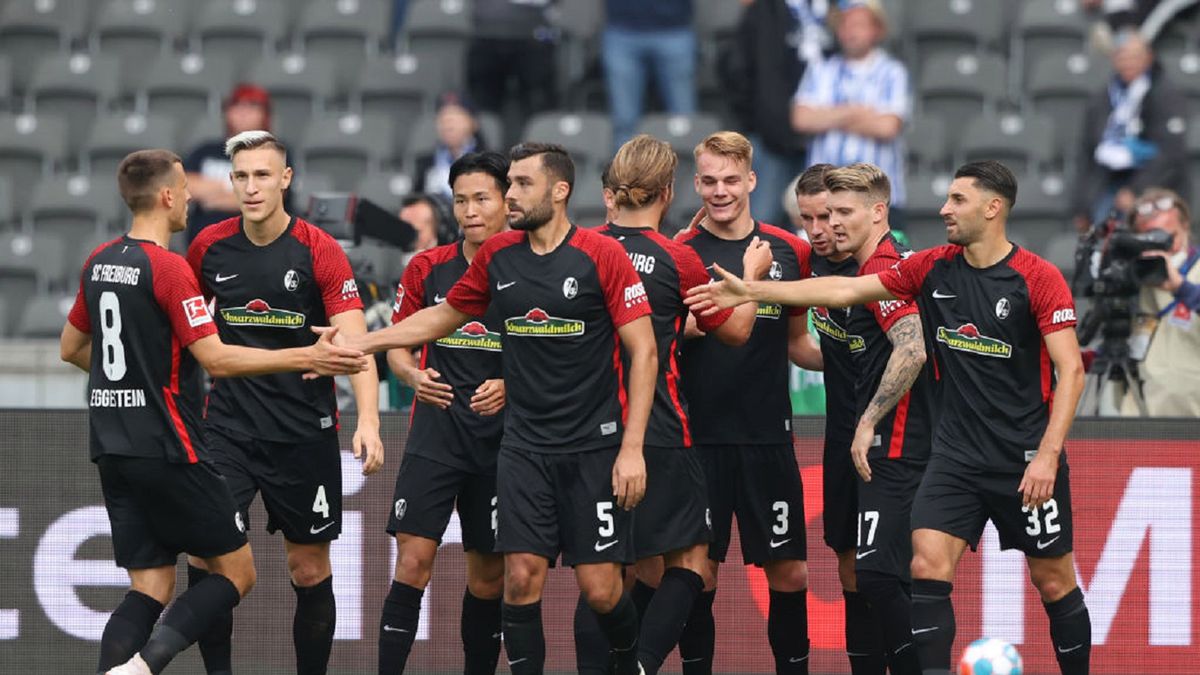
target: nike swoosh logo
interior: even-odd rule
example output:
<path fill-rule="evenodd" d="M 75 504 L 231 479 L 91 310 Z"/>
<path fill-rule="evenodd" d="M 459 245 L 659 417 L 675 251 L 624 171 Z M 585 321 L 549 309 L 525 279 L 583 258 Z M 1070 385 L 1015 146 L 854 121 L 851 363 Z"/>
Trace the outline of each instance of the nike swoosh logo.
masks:
<path fill-rule="evenodd" d="M 527 660 L 527 657 L 522 657 L 522 658 L 514 660 L 508 660 L 507 662 L 509 666 L 512 666 L 516 664 L 521 663 Z"/>
<path fill-rule="evenodd" d="M 441 296 L 437 294 L 435 294 L 434 300 L 435 304 L 440 304 L 446 300 L 445 296 Z"/>
<path fill-rule="evenodd" d="M 935 626 L 933 627 L 924 628 L 916 629 L 912 629 L 911 632 L 912 635 L 916 635 L 929 632 L 935 631 L 939 629 L 939 627 Z"/>
<path fill-rule="evenodd" d="M 516 281 L 513 281 L 505 283 L 497 283 L 497 291 L 501 291 L 506 289 L 514 285 L 515 285 Z"/>
<path fill-rule="evenodd" d="M 865 551 L 860 551 L 856 553 L 856 560 L 860 560 L 876 552 L 878 549 L 870 549 Z"/>
<path fill-rule="evenodd" d="M 594 551 L 599 552 L 604 551 L 619 542 L 619 539 L 605 543 L 602 546 L 601 542 L 597 541 L 594 546 Z"/>
<path fill-rule="evenodd" d="M 793 657 L 789 658 L 789 663 L 797 663 L 805 661 L 809 658 L 807 655 L 803 657 Z"/>
<path fill-rule="evenodd" d="M 1069 653 L 1082 648 L 1083 644 L 1082 643 L 1066 649 L 1060 647 L 1056 648 L 1059 653 Z"/>
<path fill-rule="evenodd" d="M 777 548 L 791 541 L 791 537 L 777 542 L 773 540 L 770 541 L 769 544 L 772 549 Z"/>
<path fill-rule="evenodd" d="M 411 631 L 401 628 L 396 628 L 385 624 L 382 629 L 386 632 L 396 632 L 407 633 Z"/>
<path fill-rule="evenodd" d="M 681 663 L 693 663 L 703 661 L 706 657 L 697 657 L 695 658 L 686 659 L 681 657 Z"/>
<path fill-rule="evenodd" d="M 328 528 L 332 526 L 336 521 L 332 521 L 318 528 L 315 526 L 310 526 L 310 534 L 317 534 Z"/>
<path fill-rule="evenodd" d="M 947 294 L 943 293 L 939 290 L 935 289 L 931 296 L 935 299 L 950 299 L 958 297 L 954 294 Z"/>
<path fill-rule="evenodd" d="M 217 274 L 214 278 L 214 282 L 219 283 L 230 280 L 239 276 L 239 274 L 235 274 L 223 276 L 221 274 Z"/>
<path fill-rule="evenodd" d="M 502 637 L 502 633 L 496 633 L 491 636 L 494 639 L 498 639 Z"/>
<path fill-rule="evenodd" d="M 1039 539 L 1036 543 L 1038 550 L 1042 550 L 1051 545 L 1059 539 L 1062 536 L 1060 535 L 1049 540 L 1044 542 Z"/>

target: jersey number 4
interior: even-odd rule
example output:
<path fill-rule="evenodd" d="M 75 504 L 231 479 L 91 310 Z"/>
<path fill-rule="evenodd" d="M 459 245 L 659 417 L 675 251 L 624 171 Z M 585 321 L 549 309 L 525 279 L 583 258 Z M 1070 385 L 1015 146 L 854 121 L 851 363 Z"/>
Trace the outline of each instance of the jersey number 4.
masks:
<path fill-rule="evenodd" d="M 102 338 L 102 360 L 103 372 L 110 381 L 120 381 L 125 375 L 127 370 L 124 346 L 121 340 L 122 324 L 119 299 L 115 292 L 107 291 L 101 293 L 99 302 L 100 314 L 100 323 Z"/>

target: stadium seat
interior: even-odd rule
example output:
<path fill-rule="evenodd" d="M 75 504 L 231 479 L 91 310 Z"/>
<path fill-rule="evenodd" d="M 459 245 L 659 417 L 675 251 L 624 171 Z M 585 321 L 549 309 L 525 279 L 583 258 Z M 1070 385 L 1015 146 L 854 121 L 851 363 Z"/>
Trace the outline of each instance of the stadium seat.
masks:
<path fill-rule="evenodd" d="M 150 115 L 166 116 L 175 121 L 178 135 L 173 146 L 186 152 L 187 147 L 185 136 L 193 130 L 196 123 L 206 115 L 219 115 L 222 99 L 233 86 L 233 65 L 227 57 L 216 56 L 206 57 L 198 52 L 179 55 L 169 55 L 157 59 L 147 75 L 138 99 L 138 108 Z"/>
<path fill-rule="evenodd" d="M 1200 177 L 1200 113 L 1192 117 L 1188 124 L 1186 142 L 1188 150 L 1189 158 L 1190 173 L 1193 178 Z M 1200 200 L 1200 193 L 1194 192 L 1191 198 Z"/>
<path fill-rule="evenodd" d="M 577 174 L 569 205 L 569 210 L 572 222 L 581 227 L 589 228 L 598 226 L 606 222 L 606 210 L 603 199 L 602 185 L 599 170 L 592 165 L 581 166 Z"/>
<path fill-rule="evenodd" d="M 582 169 L 584 165 L 590 165 L 597 168 L 611 156 L 612 128 L 609 116 L 599 113 L 574 113 L 561 111 L 537 114 L 528 122 L 522 134 L 522 140 L 560 144 L 570 152 L 577 167 Z"/>
<path fill-rule="evenodd" d="M 13 65 L 14 84 L 19 92 L 24 92 L 38 60 L 58 51 L 67 49 L 73 39 L 82 35 L 88 19 L 89 0 L 66 0 L 51 2 L 40 0 L 9 0 L 0 4 L 0 54 L 8 57 Z"/>
<path fill-rule="evenodd" d="M 412 162 L 417 155 L 434 151 L 436 144 L 436 113 L 430 112 L 421 116 L 411 128 L 405 145 L 406 151 L 405 163 L 407 168 L 411 168 Z M 502 150 L 505 137 L 503 133 L 503 125 L 499 116 L 494 113 L 484 112 L 477 112 L 477 118 L 481 137 L 484 145 L 489 149 L 498 149 Z M 398 133 L 404 133 L 401 129 Z"/>
<path fill-rule="evenodd" d="M 919 231 L 929 241 L 914 241 L 913 248 L 919 249 L 934 245 L 939 245 L 945 241 L 944 223 L 938 213 L 947 199 L 947 191 L 952 179 L 952 172 L 943 170 L 925 170 L 910 173 L 906 178 L 907 200 L 905 207 L 907 224 L 906 231 L 910 236 Z"/>
<path fill-rule="evenodd" d="M 78 247 L 91 240 L 94 236 L 108 231 L 108 226 L 117 219 L 118 200 L 115 176 L 108 178 L 79 174 L 75 175 L 56 175 L 42 179 L 35 187 L 28 212 L 28 223 L 34 233 L 54 235 L 64 242 L 63 258 L 64 270 L 82 262 Z"/>
<path fill-rule="evenodd" d="M 14 327 L 13 336 L 17 338 L 30 339 L 45 339 L 58 338 L 61 334 L 75 296 L 63 294 L 38 294 L 28 301 Z"/>
<path fill-rule="evenodd" d="M 709 135 L 724 128 L 719 119 L 713 115 L 702 113 L 690 116 L 661 113 L 653 113 L 642 116 L 636 132 L 647 134 L 669 143 L 682 160 L 691 160 L 694 148 Z"/>
<path fill-rule="evenodd" d="M 1053 171 L 1017 173 L 1018 197 L 1013 213 L 1023 219 L 1030 220 L 1048 220 L 1056 223 L 1055 232 L 1064 228 L 1069 224 L 1070 189 L 1074 180 L 1068 175 Z"/>
<path fill-rule="evenodd" d="M 728 2 L 724 0 L 696 0 L 694 7 L 694 13 L 698 43 L 715 38 L 729 37 L 736 29 L 742 13 L 742 4 L 738 2 Z"/>
<path fill-rule="evenodd" d="M 85 166 L 95 175 L 105 177 L 115 177 L 118 164 L 128 153 L 145 148 L 171 148 L 176 139 L 176 128 L 174 119 L 158 116 L 149 116 L 138 113 L 119 112 L 102 116 L 96 121 L 85 144 L 83 156 Z"/>
<path fill-rule="evenodd" d="M 390 115 L 395 129 L 402 130 L 412 128 L 429 106 L 433 98 L 443 87 L 441 68 L 436 61 L 424 59 L 417 55 L 406 53 L 393 56 L 381 56 L 369 59 L 355 85 L 352 99 L 364 114 L 381 114 Z M 397 133 L 397 144 L 407 143 L 409 137 L 403 133 Z M 396 147 L 395 156 L 403 156 L 404 147 Z"/>
<path fill-rule="evenodd" d="M 388 157 L 393 146 L 393 129 L 389 118 L 381 115 L 361 115 L 357 113 L 344 113 L 339 115 L 318 117 L 311 121 L 306 129 L 297 155 L 305 171 L 330 176 L 335 190 L 351 191 L 366 174 L 381 167 L 384 159 Z"/>
<path fill-rule="evenodd" d="M 965 161 L 988 159 L 1002 161 L 1017 174 L 1028 173 L 1050 166 L 1059 156 L 1060 147 L 1055 134 L 1055 125 L 1050 119 L 1036 115 L 1023 116 L 1014 113 L 1000 115 L 984 115 L 970 120 L 965 128 L 959 150 Z"/>
<path fill-rule="evenodd" d="M 333 191 L 333 181 L 329 176 L 300 171 L 295 173 L 289 189 L 289 195 L 297 216 L 307 217 L 309 200 L 312 194 L 316 193 Z"/>
<path fill-rule="evenodd" d="M 181 156 L 186 159 L 188 153 L 202 143 L 225 139 L 227 135 L 223 114 L 219 111 L 210 113 L 199 118 L 187 127 L 181 127 L 177 130 L 181 140 L 179 147 Z M 290 142 L 290 137 L 283 136 L 282 140 L 286 143 Z"/>
<path fill-rule="evenodd" d="M 557 25 L 562 32 L 558 50 L 558 69 L 559 91 L 564 92 L 571 105 L 583 105 L 587 95 L 575 90 L 588 87 L 587 75 L 600 58 L 600 33 L 604 23 L 604 4 L 593 0 L 561 0 L 558 4 Z"/>
<path fill-rule="evenodd" d="M 1036 66 L 1048 55 L 1066 53 L 1079 53 L 1085 51 L 1089 22 L 1078 0 L 1035 0 L 1022 3 L 1018 19 L 1012 47 L 1014 55 L 1022 66 L 1021 73 L 1025 82 Z"/>
<path fill-rule="evenodd" d="M 370 174 L 358 184 L 354 190 L 361 198 L 369 200 L 384 209 L 392 213 L 398 213 L 402 198 L 413 191 L 413 179 L 406 174 L 393 172 L 376 172 Z"/>
<path fill-rule="evenodd" d="M 6 56 L 0 56 L 0 110 L 8 111 L 15 109 L 15 100 L 13 87 L 12 66 L 11 62 Z"/>
<path fill-rule="evenodd" d="M 1044 55 L 1040 61 L 1033 65 L 1025 92 L 1035 111 L 1051 119 L 1078 122 L 1062 124 L 1058 132 L 1062 147 L 1073 153 L 1078 142 L 1084 116 L 1090 99 L 1104 90 L 1111 71 L 1108 60 L 1100 56 L 1084 53 L 1058 52 Z"/>
<path fill-rule="evenodd" d="M 920 115 L 932 114 L 937 116 L 946 124 L 946 137 L 954 148 L 966 122 L 985 112 L 994 110 L 999 102 L 1005 100 L 1007 88 L 1006 71 L 1007 65 L 1002 57 L 992 54 L 958 53 L 944 52 L 932 55 L 921 71 L 918 87 Z"/>
<path fill-rule="evenodd" d="M 7 304 L 5 299 L 7 294 L 4 291 L 4 281 L 0 278 L 0 338 L 4 338 L 9 337 L 9 330 L 10 326 L 8 316 Z"/>
<path fill-rule="evenodd" d="M 324 104 L 333 94 L 336 88 L 334 68 L 332 62 L 322 57 L 310 57 L 296 53 L 266 56 L 253 66 L 246 79 L 265 88 L 271 94 L 272 120 L 273 129 L 286 138 L 301 138 L 306 124 L 314 114 L 324 109 Z"/>
<path fill-rule="evenodd" d="M 324 57 L 334 62 L 338 84 L 352 83 L 363 64 L 368 53 L 375 53 L 388 35 L 391 25 L 389 13 L 390 3 L 376 1 L 366 2 L 331 2 L 327 0 L 310 0 L 304 7 L 298 19 L 296 31 L 298 42 L 306 54 Z"/>
<path fill-rule="evenodd" d="M 1005 26 L 1004 3 L 993 0 L 922 0 L 909 5 L 908 27 L 918 64 L 922 69 L 930 56 L 943 52 L 960 53 L 964 51 L 976 51 L 1000 47 Z"/>
<path fill-rule="evenodd" d="M 94 121 L 107 102 L 115 99 L 119 91 L 120 64 L 112 56 L 76 53 L 52 55 L 39 62 L 32 77 L 28 98 L 34 110 L 40 115 L 50 114 L 62 117 L 67 121 L 67 149 L 72 155 L 79 150 Z"/>
<path fill-rule="evenodd" d="M 12 190 L 12 181 L 6 176 L 0 176 L 0 231 L 9 229 L 17 215 L 14 205 Z"/>
<path fill-rule="evenodd" d="M 1165 54 L 1159 59 L 1171 82 L 1189 98 L 1192 112 L 1200 111 L 1200 51 L 1192 49 L 1176 54 Z"/>
<path fill-rule="evenodd" d="M 91 33 L 91 41 L 98 52 L 116 56 L 120 61 L 123 89 L 127 92 L 137 91 L 146 75 L 153 66 L 185 32 L 189 12 L 194 3 L 189 0 L 107 0 L 100 10 Z"/>
<path fill-rule="evenodd" d="M 950 155 L 947 144 L 945 123 L 940 117 L 930 114 L 923 114 L 914 117 L 908 124 L 905 133 L 906 161 L 910 170 L 921 170 L 946 169 Z"/>
<path fill-rule="evenodd" d="M 252 64 L 272 51 L 280 42 L 288 30 L 286 0 L 203 0 L 204 4 L 198 10 L 193 29 L 195 43 L 205 55 L 223 54 L 232 58 L 235 64 Z"/>
<path fill-rule="evenodd" d="M 1075 254 L 1078 247 L 1079 237 L 1074 231 L 1060 231 L 1051 237 L 1044 247 L 1043 257 L 1060 269 L 1070 284 L 1075 268 Z"/>
<path fill-rule="evenodd" d="M 441 66 L 445 80 L 445 88 L 460 88 L 465 81 L 467 48 L 472 28 L 469 7 L 463 0 L 411 0 L 404 22 L 403 39 L 409 51 L 436 60 Z"/>
<path fill-rule="evenodd" d="M 9 322 L 15 322 L 21 315 L 26 303 L 40 291 L 46 291 L 53 287 L 61 289 L 67 287 L 63 269 L 64 251 L 63 242 L 53 235 L 36 233 L 12 232 L 0 234 L 0 296 L 7 308 Z M 7 332 L 11 333 L 11 324 Z"/>
<path fill-rule="evenodd" d="M 14 213 L 21 213 L 27 205 L 34 185 L 40 178 L 62 163 L 66 155 L 67 124 L 64 120 L 55 117 L 28 114 L 16 115 L 5 114 L 0 116 L 0 175 L 11 181 Z"/>

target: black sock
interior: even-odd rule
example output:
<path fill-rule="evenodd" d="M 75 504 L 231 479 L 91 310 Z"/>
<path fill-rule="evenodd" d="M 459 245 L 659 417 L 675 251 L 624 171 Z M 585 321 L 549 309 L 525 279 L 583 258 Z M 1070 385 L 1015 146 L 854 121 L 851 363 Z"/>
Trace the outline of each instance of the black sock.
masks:
<path fill-rule="evenodd" d="M 649 585 L 637 578 L 630 592 L 630 596 L 635 606 L 640 621 L 645 617 L 647 609 L 651 603 L 656 591 L 655 587 Z"/>
<path fill-rule="evenodd" d="M 232 671 L 231 658 L 232 646 L 233 616 L 230 612 L 215 619 L 207 630 L 197 642 L 206 671 L 210 675 L 230 675 Z M 188 587 L 194 586 L 209 575 L 208 571 L 189 564 L 187 569 Z"/>
<path fill-rule="evenodd" d="M 608 675 L 610 646 L 600 625 L 596 613 L 588 606 L 582 592 L 578 598 L 574 618 L 574 629 L 577 672 L 581 675 Z"/>
<path fill-rule="evenodd" d="M 198 640 L 211 625 L 222 613 L 229 612 L 240 602 L 240 595 L 231 581 L 222 575 L 210 574 L 180 596 L 166 613 L 161 624 L 154 629 L 147 643 L 139 652 L 153 673 L 160 673 L 176 655 Z"/>
<path fill-rule="evenodd" d="M 852 675 L 885 675 L 887 665 L 882 636 L 864 595 L 859 592 L 843 591 L 845 602 L 845 642 Z"/>
<path fill-rule="evenodd" d="M 883 642 L 887 652 L 887 665 L 891 675 L 921 675 L 921 668 L 912 632 L 912 601 L 905 583 L 896 576 L 868 570 L 858 570 L 857 575 L 858 590 L 867 598 L 875 623 L 882 629 Z"/>
<path fill-rule="evenodd" d="M 949 582 L 926 579 L 914 579 L 912 589 L 912 633 L 918 646 L 918 656 L 925 675 L 945 675 L 949 673 L 952 660 L 951 653 L 956 631 L 956 625 L 951 596 L 953 585 Z"/>
<path fill-rule="evenodd" d="M 622 594 L 616 606 L 606 614 L 596 613 L 599 624 L 609 643 L 614 675 L 638 675 L 637 653 L 639 625 L 637 611 L 628 594 Z"/>
<path fill-rule="evenodd" d="M 331 576 L 311 587 L 300 587 L 292 584 L 297 597 L 297 603 L 293 624 L 293 637 L 297 661 L 297 675 L 325 675 L 331 650 L 336 623 L 336 607 Z"/>
<path fill-rule="evenodd" d="M 777 675 L 807 675 L 810 645 L 808 636 L 807 613 L 807 589 L 795 592 L 769 591 L 770 603 L 768 617 L 768 639 L 775 658 Z"/>
<path fill-rule="evenodd" d="M 657 673 L 666 657 L 677 644 L 696 598 L 703 591 L 703 579 L 693 571 L 677 567 L 670 567 L 664 573 L 661 584 L 642 617 L 639 642 L 638 659 L 647 675 L 653 675 Z"/>
<path fill-rule="evenodd" d="M 418 625 L 422 598 L 424 590 L 393 580 L 384 602 L 380 620 L 378 650 L 378 675 L 396 675 L 403 672 L 413 644 Z"/>
<path fill-rule="evenodd" d="M 1081 589 L 1076 588 L 1059 600 L 1051 603 L 1045 603 L 1044 607 L 1050 621 L 1050 632 L 1060 670 L 1063 675 L 1087 675 L 1089 668 L 1091 641 L 1091 630 L 1090 617 Z"/>
<path fill-rule="evenodd" d="M 153 598 L 138 591 L 130 590 L 112 614 L 104 628 L 100 644 L 100 655 L 97 670 L 102 673 L 126 662 L 145 645 L 158 618 L 164 609 L 163 605 Z"/>
<path fill-rule="evenodd" d="M 713 615 L 713 604 L 715 600 L 716 590 L 702 591 L 695 601 L 679 640 L 679 650 L 681 658 L 682 671 L 684 675 L 711 675 L 715 643 L 715 623 Z"/>
<path fill-rule="evenodd" d="M 542 624 L 541 601 L 524 605 L 511 605 L 506 602 L 502 604 L 502 622 L 503 638 L 510 670 L 514 675 L 539 674 L 543 672 L 545 657 L 545 642 Z"/>
<path fill-rule="evenodd" d="M 464 671 L 466 675 L 494 674 L 498 663 L 501 641 L 501 602 L 499 598 L 485 599 L 475 596 L 467 589 L 463 598 L 460 630 L 464 653 Z"/>

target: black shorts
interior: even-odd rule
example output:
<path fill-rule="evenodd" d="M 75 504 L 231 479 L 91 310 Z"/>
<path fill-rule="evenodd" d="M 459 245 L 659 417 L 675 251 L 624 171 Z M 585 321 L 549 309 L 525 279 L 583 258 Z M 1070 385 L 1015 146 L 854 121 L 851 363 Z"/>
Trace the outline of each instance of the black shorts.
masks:
<path fill-rule="evenodd" d="M 431 459 L 406 453 L 403 457 L 396 481 L 387 529 L 390 534 L 404 533 L 434 540 L 440 543 L 453 511 L 457 508 L 462 531 L 462 542 L 465 550 L 491 554 L 495 549 L 496 505 L 496 474 L 476 474 L 446 465 Z"/>
<path fill-rule="evenodd" d="M 1024 473 L 1001 473 L 972 470 L 959 464 L 934 457 L 928 465 L 913 507 L 912 529 L 932 529 L 942 531 L 964 540 L 975 550 L 987 520 L 991 520 L 997 529 L 1002 549 L 1019 549 L 1029 557 L 1042 558 L 1058 557 L 1073 551 L 1073 530 L 1068 465 L 1060 462 L 1052 498 L 1038 509 L 1031 510 L 1023 507 L 1021 494 L 1017 490 Z"/>
<path fill-rule="evenodd" d="M 647 488 L 645 497 L 635 510 L 634 529 L 635 548 L 638 560 L 709 542 L 711 538 L 705 477 L 703 469 L 695 452 L 691 448 L 646 446 L 644 452 L 647 474 Z"/>
<path fill-rule="evenodd" d="M 827 437 L 822 464 L 824 542 L 833 550 L 839 553 L 855 549 L 857 544 L 858 494 L 859 478 L 850 455 L 851 440 L 839 441 Z"/>
<path fill-rule="evenodd" d="M 806 560 L 806 523 L 802 483 L 793 447 L 789 445 L 713 445 L 697 447 L 706 475 L 713 533 L 708 555 L 713 561 L 724 562 L 730 544 L 732 517 L 736 512 L 743 558 L 746 563 L 758 565 L 775 560 Z"/>
<path fill-rule="evenodd" d="M 869 483 L 858 480 L 859 511 L 857 515 L 856 570 L 867 570 L 895 576 L 906 581 L 910 580 L 912 554 L 911 517 L 914 500 L 924 472 L 924 462 L 916 463 L 895 459 L 870 459 L 872 479 Z"/>
<path fill-rule="evenodd" d="M 619 448 L 570 453 L 537 453 L 503 446 L 498 456 L 497 477 L 498 509 L 497 551 L 508 553 L 530 553 L 542 556 L 554 562 L 560 554 L 565 565 L 611 562 L 634 563 L 633 513 L 617 506 L 612 487 L 612 469 Z"/>
<path fill-rule="evenodd" d="M 249 507 L 257 493 L 261 492 L 268 519 L 266 530 L 271 533 L 281 531 L 287 540 L 294 543 L 317 543 L 335 540 L 340 535 L 342 503 L 341 456 L 336 432 L 331 431 L 304 442 L 284 443 L 251 438 L 230 430 L 208 426 L 207 433 L 215 466 L 227 482 L 244 520 L 249 528 Z"/>
<path fill-rule="evenodd" d="M 118 566 L 127 569 L 147 569 L 175 564 L 180 553 L 187 553 L 200 558 L 211 558 L 237 551 L 246 543 L 245 524 L 225 482 L 209 463 L 189 464 L 173 463 L 157 458 L 124 457 L 105 455 L 97 460 L 103 495 L 111 526 L 115 559 Z"/>

